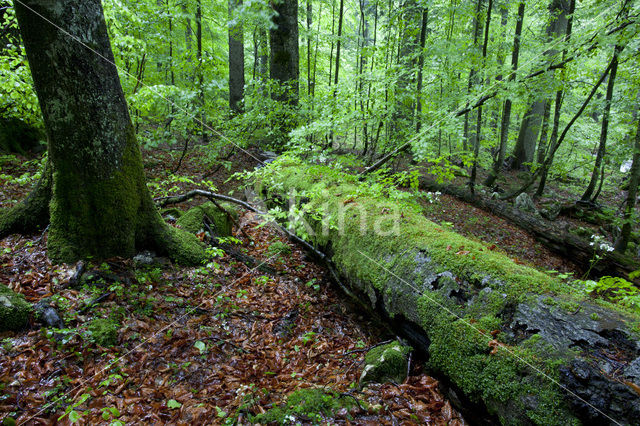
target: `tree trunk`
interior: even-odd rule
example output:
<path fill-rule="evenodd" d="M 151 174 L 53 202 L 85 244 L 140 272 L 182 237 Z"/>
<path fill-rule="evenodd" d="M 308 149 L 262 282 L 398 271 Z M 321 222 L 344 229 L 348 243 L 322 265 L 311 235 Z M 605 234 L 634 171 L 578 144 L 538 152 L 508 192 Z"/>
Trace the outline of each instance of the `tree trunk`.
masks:
<path fill-rule="evenodd" d="M 623 49 L 623 46 L 617 45 L 615 47 L 612 61 L 613 65 L 611 69 L 608 82 L 602 121 L 599 145 L 590 182 L 587 188 L 581 198 L 581 202 L 595 202 L 595 196 L 592 200 L 592 196 L 597 184 L 599 174 L 603 172 L 599 168 L 604 167 L 602 163 L 606 151 L 606 147 L 608 131 L 608 127 L 610 116 L 610 110 L 618 65 L 618 56 Z"/>
<path fill-rule="evenodd" d="M 335 70 L 334 77 L 334 98 L 335 94 L 339 80 L 340 59 L 341 49 L 341 43 L 343 23 L 344 7 L 344 0 L 340 0 L 339 12 L 338 21 L 338 30 L 336 48 Z"/>
<path fill-rule="evenodd" d="M 624 254 L 630 239 L 632 227 L 635 222 L 633 218 L 638 194 L 638 187 L 640 184 L 640 118 L 639 120 L 634 141 L 632 166 L 630 172 L 629 187 L 625 203 L 625 207 L 623 223 L 621 233 L 615 244 L 615 251 Z M 640 108 L 640 101 L 636 107 L 636 115 Z M 640 100 L 640 92 L 638 96 Z"/>
<path fill-rule="evenodd" d="M 482 113 L 483 109 L 481 105 L 477 111 L 477 115 L 476 130 L 474 140 L 473 163 L 469 181 L 470 192 L 474 193 L 477 173 L 477 166 L 482 133 Z M 486 17 L 485 28 L 482 52 L 482 66 L 484 69 L 487 53 L 491 16 L 493 5 L 493 0 L 489 0 Z"/>
<path fill-rule="evenodd" d="M 535 95 L 535 101 L 528 107 L 526 115 L 524 115 L 515 149 L 512 158 L 511 168 L 514 170 L 521 169 L 527 163 L 533 163 L 536 146 L 540 132 L 540 128 L 545 111 L 550 111 L 547 103 L 550 101 L 545 93 Z M 568 20 L 567 16 L 570 8 L 568 0 L 551 0 L 549 7 L 550 20 L 546 31 L 548 42 L 554 42 L 557 37 L 562 34 L 564 37 Z M 554 47 L 545 51 L 543 56 L 547 58 L 546 62 L 550 65 L 556 52 Z M 553 78 L 553 72 L 545 74 L 545 79 L 549 80 Z"/>
<path fill-rule="evenodd" d="M 421 96 L 423 81 L 424 54 L 424 50 L 426 42 L 427 26 L 429 9 L 425 8 L 422 14 L 422 21 L 420 35 L 420 51 L 418 59 L 417 81 L 416 88 L 416 119 L 415 117 L 416 125 L 416 132 L 420 132 L 422 121 L 422 103 Z"/>
<path fill-rule="evenodd" d="M 205 102 L 203 74 L 202 45 L 202 0 L 197 0 L 195 17 L 196 23 L 196 37 L 197 49 L 196 53 L 197 65 L 198 95 L 200 106 L 200 122 L 201 136 L 203 140 L 206 140 L 206 125 Z"/>
<path fill-rule="evenodd" d="M 241 23 L 230 24 L 236 21 L 234 17 L 234 11 L 240 6 L 242 6 L 242 0 L 229 0 L 228 6 L 228 10 L 230 22 L 229 27 L 229 98 L 229 107 L 234 115 L 242 111 L 241 102 L 244 96 L 244 87 L 245 83 L 244 68 L 244 55 L 243 32 L 243 27 Z"/>
<path fill-rule="evenodd" d="M 500 141 L 498 155 L 494 163 L 491 171 L 484 184 L 487 186 L 493 185 L 499 174 L 504 164 L 508 142 L 508 138 L 511 116 L 512 100 L 506 99 L 503 106 L 500 130 Z M 511 69 L 512 70 L 508 78 L 509 82 L 515 81 L 515 73 L 518 68 L 520 45 L 525 9 L 525 2 L 521 1 L 519 4 L 512 52 Z"/>
<path fill-rule="evenodd" d="M 476 7 L 473 19 L 474 24 L 473 43 L 473 51 L 477 50 L 479 36 L 481 29 L 480 16 L 482 0 L 476 0 Z M 469 118 L 469 112 L 465 113 L 463 135 L 463 146 L 464 152 L 468 150 L 471 141 Z M 477 84 L 476 70 L 474 69 L 472 64 L 469 74 L 467 89 L 467 94 L 470 95 L 474 85 Z"/>
<path fill-rule="evenodd" d="M 535 194 L 537 197 L 542 196 L 545 187 L 549 169 L 553 161 L 553 157 L 555 150 L 555 146 L 558 140 L 560 117 L 564 94 L 562 87 L 556 92 L 556 96 L 554 110 L 553 124 L 549 143 L 548 154 L 550 158 L 546 159 L 541 162 L 542 166 L 540 181 Z M 575 10 L 575 0 L 570 0 L 566 33 L 565 42 L 569 41 L 571 37 L 573 22 L 573 17 Z M 562 60 L 565 61 L 567 54 L 567 48 L 565 47 L 562 54 Z M 562 78 L 564 78 L 565 71 L 562 69 Z"/>
<path fill-rule="evenodd" d="M 273 18 L 274 27 L 270 31 L 270 78 L 277 81 L 285 91 L 275 96 L 277 100 L 294 105 L 298 105 L 299 81 L 299 57 L 298 34 L 298 7 L 297 0 L 281 0 L 272 2 L 272 7 L 276 13 Z"/>
<path fill-rule="evenodd" d="M 48 240 L 49 257 L 56 262 L 71 262 L 81 259 L 101 259 L 117 256 L 131 257 L 140 248 L 149 248 L 168 254 L 182 263 L 197 263 L 203 259 L 203 249 L 196 237 L 165 225 L 153 204 L 145 183 L 141 157 L 114 61 L 100 0 L 70 1 L 26 0 L 14 3 L 49 141 L 49 158 L 53 167 L 52 199 L 50 205 L 50 226 Z M 64 28 L 67 34 L 44 22 L 43 18 Z"/>

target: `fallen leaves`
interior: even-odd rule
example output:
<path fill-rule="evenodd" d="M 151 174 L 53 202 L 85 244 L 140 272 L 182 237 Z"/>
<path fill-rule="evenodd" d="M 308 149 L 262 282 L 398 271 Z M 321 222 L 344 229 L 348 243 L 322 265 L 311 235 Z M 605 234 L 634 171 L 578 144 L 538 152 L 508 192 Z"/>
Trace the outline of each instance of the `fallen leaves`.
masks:
<path fill-rule="evenodd" d="M 320 386 L 380 405 L 380 412 L 373 413 L 363 410 L 336 413 L 334 421 L 383 424 L 442 423 L 463 424 L 462 420 L 439 392 L 436 380 L 420 372 L 401 385 L 388 384 L 359 393 L 354 391 L 364 351 L 342 356 L 349 351 L 370 346 L 381 340 L 380 327 L 351 313 L 332 289 L 321 268 L 305 260 L 305 254 L 295 248 L 280 262 L 277 276 L 262 279 L 262 274 L 226 256 L 216 260 L 220 266 L 218 272 L 204 276 L 194 269 L 165 270 L 162 279 L 149 285 L 143 297 L 134 299 L 115 295 L 80 316 L 66 315 L 68 330 L 62 343 L 38 329 L 11 335 L 11 346 L 0 350 L 0 383 L 4 384 L 4 399 L 0 400 L 0 412 L 11 413 L 20 422 L 54 422 L 85 393 L 91 397 L 74 409 L 79 424 L 101 423 L 107 415 L 124 423 L 221 423 L 232 416 L 240 423 L 248 423 L 250 415 L 261 413 L 282 402 L 289 393 L 302 387 Z M 44 247 L 27 244 L 31 239 L 9 237 L 1 242 L 12 254 L 0 257 L 0 280 L 35 301 L 48 294 L 65 297 L 67 314 L 76 312 L 85 305 L 86 292 L 65 287 L 73 271 L 69 267 L 53 267 L 46 259 Z M 107 316 L 124 311 L 116 347 L 102 348 L 88 342 L 82 333 L 83 324 L 94 316 Z M 246 226 L 255 243 L 250 254 L 260 260 L 266 260 L 268 246 L 279 237 L 270 227 L 254 228 Z M 131 267 L 127 262 L 115 260 L 111 268 L 125 270 Z M 286 334 L 277 333 L 276 326 L 286 319 Z M 138 305 L 153 306 L 147 313 Z M 255 218 L 242 218 L 254 226 Z"/>

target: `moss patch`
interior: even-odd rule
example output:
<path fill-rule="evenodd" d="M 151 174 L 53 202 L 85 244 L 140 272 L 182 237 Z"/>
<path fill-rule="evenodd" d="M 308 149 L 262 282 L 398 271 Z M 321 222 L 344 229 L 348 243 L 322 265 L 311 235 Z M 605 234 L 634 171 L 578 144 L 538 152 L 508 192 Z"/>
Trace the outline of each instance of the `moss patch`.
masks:
<path fill-rule="evenodd" d="M 97 318 L 91 321 L 88 326 L 88 330 L 92 341 L 101 346 L 107 347 L 115 345 L 117 343 L 118 337 L 119 324 L 113 320 L 109 319 Z"/>
<path fill-rule="evenodd" d="M 30 304 L 26 302 L 23 296 L 10 290 L 7 286 L 0 284 L 0 331 L 5 331 L 10 330 L 14 331 L 22 329 L 27 325 L 32 308 Z"/>
<path fill-rule="evenodd" d="M 205 228 L 203 222 L 206 215 L 213 223 L 213 231 L 218 236 L 228 236 L 232 234 L 232 229 L 233 223 L 225 211 L 220 210 L 213 202 L 208 202 L 199 206 L 193 207 L 185 213 L 177 220 L 177 224 L 183 229 L 194 234 L 199 232 Z M 235 208 L 226 203 L 219 204 L 237 220 L 237 212 Z"/>
<path fill-rule="evenodd" d="M 388 344 L 373 348 L 369 351 L 365 357 L 364 368 L 360 378 L 360 386 L 364 386 L 369 383 L 377 383 L 392 382 L 400 384 L 406 379 L 407 371 L 408 355 L 412 350 L 410 347 L 403 345 L 396 341 Z"/>
<path fill-rule="evenodd" d="M 252 423 L 269 424 L 275 423 L 280 424 L 294 424 L 297 422 L 310 422 L 313 424 L 319 424 L 324 422 L 328 418 L 332 417 L 336 411 L 342 408 L 351 408 L 356 404 L 353 399 L 342 397 L 335 392 L 318 389 L 300 389 L 292 393 L 288 396 L 285 404 L 271 409 L 265 413 L 256 416 L 252 419 Z"/>

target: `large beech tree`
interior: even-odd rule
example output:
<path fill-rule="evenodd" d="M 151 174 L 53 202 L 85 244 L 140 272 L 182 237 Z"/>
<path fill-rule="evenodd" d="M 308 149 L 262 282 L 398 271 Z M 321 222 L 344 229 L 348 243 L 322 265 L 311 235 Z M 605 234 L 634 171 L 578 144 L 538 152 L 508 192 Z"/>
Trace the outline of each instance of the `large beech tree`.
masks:
<path fill-rule="evenodd" d="M 141 156 L 114 61 L 100 0 L 21 0 L 15 2 L 15 9 L 43 116 L 48 138 L 51 179 L 47 173 L 30 197 L 3 215 L 0 225 L 0 233 L 35 226 L 26 217 L 33 215 L 45 221 L 47 216 L 43 209 L 49 208 L 50 224 L 48 239 L 48 253 L 53 261 L 68 262 L 86 258 L 101 259 L 113 256 L 130 256 L 143 247 L 169 255 L 180 263 L 198 263 L 203 257 L 203 249 L 195 236 L 168 226 L 156 210 L 146 186 Z M 46 197 L 49 183 L 51 187 L 50 203 L 41 201 Z"/>

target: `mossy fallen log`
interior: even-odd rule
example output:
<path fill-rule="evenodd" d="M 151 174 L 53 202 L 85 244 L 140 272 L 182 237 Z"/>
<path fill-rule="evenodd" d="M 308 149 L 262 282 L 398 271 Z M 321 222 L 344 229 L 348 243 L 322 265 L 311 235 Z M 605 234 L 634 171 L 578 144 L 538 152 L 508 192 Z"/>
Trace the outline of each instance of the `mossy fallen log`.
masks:
<path fill-rule="evenodd" d="M 288 218 L 307 219 L 290 221 L 291 228 L 329 255 L 345 284 L 366 303 L 397 323 L 408 325 L 415 331 L 413 339 L 428 355 L 428 366 L 436 373 L 446 376 L 455 388 L 504 424 L 561 424 L 600 423 L 640 424 L 640 316 L 626 309 L 587 297 L 578 284 L 572 285 L 514 261 L 480 242 L 470 240 L 424 218 L 411 196 L 373 183 L 359 183 L 357 178 L 325 166 L 303 165 L 297 160 L 285 157 L 255 172 L 256 182 L 269 199 L 295 200 Z"/>

